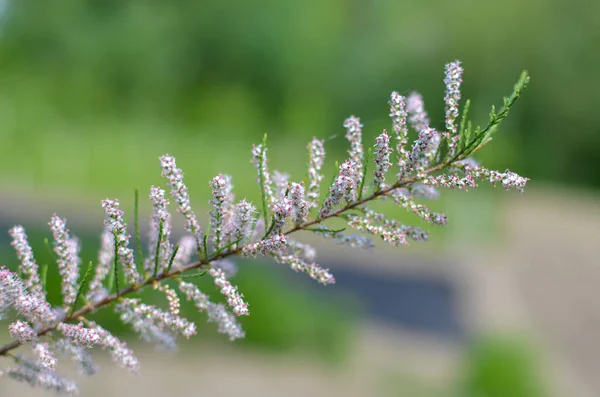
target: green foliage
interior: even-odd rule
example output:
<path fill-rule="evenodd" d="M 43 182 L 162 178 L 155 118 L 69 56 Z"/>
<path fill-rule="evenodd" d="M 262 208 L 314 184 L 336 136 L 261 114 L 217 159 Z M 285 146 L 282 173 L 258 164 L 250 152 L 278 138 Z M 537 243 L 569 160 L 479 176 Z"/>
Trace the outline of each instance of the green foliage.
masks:
<path fill-rule="evenodd" d="M 179 248 L 179 243 L 177 243 L 174 248 L 172 253 L 171 254 L 165 273 L 169 273 L 171 269 L 178 252 Z"/>
<path fill-rule="evenodd" d="M 144 255 L 142 247 L 140 232 L 139 225 L 139 190 L 135 188 L 134 197 L 134 222 L 136 246 L 136 257 L 138 260 L 138 266 L 143 267 L 144 261 Z"/>
<path fill-rule="evenodd" d="M 471 100 L 467 99 L 464 105 L 463 110 L 461 114 L 461 122 L 459 130 L 459 135 L 460 137 L 458 149 L 460 151 L 465 150 L 467 142 L 471 142 L 471 133 L 472 135 L 471 126 L 471 122 L 466 123 L 468 117 L 468 113 L 470 106 Z M 464 127 L 468 126 L 468 128 Z"/>
<path fill-rule="evenodd" d="M 93 266 L 93 262 L 89 260 L 88 266 L 83 276 L 80 281 L 76 296 L 69 313 L 69 317 L 76 310 L 77 304 L 79 300 L 86 290 L 88 286 L 88 282 L 92 272 Z"/>
<path fill-rule="evenodd" d="M 112 279 L 109 279 L 107 290 L 112 293 L 112 284 L 114 281 L 115 291 L 118 296 L 120 291 L 119 285 L 119 281 L 120 273 L 119 271 L 120 257 L 118 253 L 118 243 L 117 230 L 113 231 L 114 243 L 114 263 L 113 270 L 114 270 Z"/>
<path fill-rule="evenodd" d="M 178 277 L 185 279 L 188 278 L 192 278 L 201 277 L 205 275 L 208 271 L 209 270 L 202 270 L 204 271 L 199 271 L 194 273 L 190 273 L 182 274 Z"/>
<path fill-rule="evenodd" d="M 46 282 L 47 278 L 48 264 L 44 263 L 44 264 L 40 266 L 40 283 L 43 291 L 47 290 L 46 289 Z"/>
<path fill-rule="evenodd" d="M 545 386 L 538 370 L 539 358 L 535 351 L 521 338 L 517 337 L 495 336 L 490 335 L 478 337 L 467 346 L 464 368 L 464 378 L 432 382 L 427 375 L 391 369 L 383 374 L 381 388 L 385 395 L 394 396 L 449 397 L 546 397 Z"/>
<path fill-rule="evenodd" d="M 470 130 L 471 125 L 469 120 L 469 127 L 466 131 L 464 126 L 470 104 L 470 100 L 466 102 L 461 118 L 461 122 L 459 138 L 457 145 L 458 150 L 454 156 L 449 161 L 450 163 L 462 158 L 466 158 L 483 145 L 487 143 L 499 126 L 503 119 L 507 117 L 511 108 L 527 87 L 530 79 L 525 70 L 515 85 L 512 94 L 508 97 L 504 97 L 503 105 L 498 113 L 494 105 L 492 107 L 487 125 L 482 128 L 477 126 L 473 135 Z M 447 162 L 448 144 L 447 139 L 444 138 L 441 143 L 439 151 L 440 155 L 440 162 Z"/>
<path fill-rule="evenodd" d="M 262 206 L 263 214 L 263 219 L 266 221 L 268 218 L 267 193 L 265 189 L 266 175 L 265 177 L 264 172 L 263 165 L 266 157 L 267 145 L 267 134 L 264 134 L 262 144 L 258 158 L 258 165 L 259 181 L 261 197 Z M 266 236 L 270 232 L 267 232 Z"/>
<path fill-rule="evenodd" d="M 483 337 L 474 344 L 469 352 L 468 359 L 467 377 L 463 386 L 464 391 L 463 396 L 484 397 L 542 397 L 546 396 L 539 370 L 539 362 L 532 348 L 523 341 L 517 338 L 501 337 Z"/>
<path fill-rule="evenodd" d="M 160 251 L 161 241 L 163 237 L 164 228 L 162 220 L 159 223 L 159 232 L 156 244 L 155 252 L 155 256 L 154 260 L 155 264 L 153 274 L 154 279 L 157 275 L 160 261 Z"/>
<path fill-rule="evenodd" d="M 464 92 L 473 99 L 472 113 L 477 114 L 502 91 L 519 67 L 527 66 L 538 82 L 505 127 L 501 164 L 538 180 L 544 178 L 600 186 L 600 158 L 594 149 L 600 145 L 600 131 L 594 116 L 600 102 L 597 92 L 599 52 L 594 50 L 594 16 L 600 12 L 600 4 L 578 0 L 567 12 L 559 0 L 504 1 L 501 8 L 491 2 L 446 2 L 388 1 L 360 4 L 336 0 L 325 3 L 316 0 L 249 3 L 239 0 L 225 6 L 218 0 L 162 2 L 88 0 L 79 2 L 12 1 L 4 14 L 0 47 L 0 118 L 0 178 L 19 184 L 105 191 L 108 186 L 125 192 L 131 179 L 145 185 L 154 174 L 150 170 L 156 156 L 166 150 L 189 162 L 198 180 L 189 189 L 200 189 L 211 176 L 247 165 L 248 146 L 266 132 L 270 132 L 272 153 L 283 150 L 282 159 L 301 165 L 304 153 L 285 151 L 291 143 L 302 145 L 312 136 L 326 136 L 341 132 L 340 121 L 358 110 L 371 135 L 390 125 L 381 114 L 381 104 L 392 89 L 422 91 L 425 98 L 438 98 L 442 86 L 439 65 L 459 57 L 466 68 Z M 430 101 L 426 104 L 435 126 L 442 125 L 443 102 Z M 499 155 L 485 150 L 486 162 L 492 169 L 499 165 Z M 327 149 L 343 153 L 343 146 L 334 141 Z M 520 29 L 496 30 L 497 26 L 516 26 Z M 222 144 L 226 140 L 231 147 L 225 156 Z M 106 156 L 117 160 L 107 164 Z M 505 164 L 509 151 L 511 163 Z"/>

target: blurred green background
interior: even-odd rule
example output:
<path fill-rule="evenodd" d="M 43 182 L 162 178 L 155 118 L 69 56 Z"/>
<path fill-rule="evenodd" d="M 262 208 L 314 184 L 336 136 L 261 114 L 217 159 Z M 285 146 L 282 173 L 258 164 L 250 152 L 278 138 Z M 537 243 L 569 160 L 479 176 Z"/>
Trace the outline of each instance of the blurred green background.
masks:
<path fill-rule="evenodd" d="M 167 153 L 176 156 L 187 177 L 193 203 L 200 209 L 207 206 L 208 180 L 220 172 L 233 174 L 237 197 L 259 198 L 250 161 L 250 147 L 268 133 L 271 167 L 288 170 L 296 180 L 305 174 L 306 144 L 313 136 L 328 137 L 326 148 L 334 159 L 345 156 L 342 121 L 352 113 L 363 119 L 366 145 L 389 124 L 387 101 L 391 90 L 421 92 L 434 125 L 443 126 L 443 65 L 458 58 L 465 68 L 463 98 L 472 98 L 471 115 L 477 123 L 485 123 L 491 104 L 500 104 L 502 96 L 509 94 L 522 69 L 528 69 L 533 81 L 490 146 L 477 155 L 490 168 L 508 168 L 532 179 L 531 185 L 551 183 L 590 188 L 600 188 L 600 127 L 594 118 L 600 105 L 600 2 L 544 0 L 488 2 L 484 1 L 364 1 L 356 0 L 252 1 L 184 0 L 161 2 L 134 0 L 55 1 L 3 0 L 0 5 L 0 183 L 2 190 L 74 202 L 93 197 L 92 208 L 101 198 L 119 196 L 130 208 L 133 188 L 145 189 L 160 182 L 158 156 Z M 270 273 L 241 271 L 239 283 L 257 311 L 247 323 L 250 344 L 273 348 L 314 350 L 327 359 L 339 360 L 350 341 L 355 319 L 339 310 L 339 302 L 327 302 L 294 288 L 278 288 Z M 501 382 L 497 389 L 494 375 L 504 371 L 503 362 L 524 362 L 517 347 L 505 355 L 495 350 L 476 349 L 471 359 L 472 376 L 464 387 L 477 396 L 540 396 L 538 386 L 513 393 L 501 388 L 507 384 L 529 384 L 530 380 Z M 488 235 L 496 233 L 488 218 L 496 199 L 485 193 L 443 202 L 455 213 L 453 230 L 475 239 L 483 229 Z M 47 260 L 42 243 L 48 231 L 32 231 L 31 239 L 41 263 Z M 452 203 L 478 205 L 477 229 L 464 220 L 474 208 Z M 11 247 L 3 246 L 0 258 L 14 266 Z M 87 244 L 84 257 L 93 259 L 96 246 Z"/>
<path fill-rule="evenodd" d="M 272 159 L 302 174 L 305 142 L 313 136 L 325 137 L 338 134 L 338 138 L 328 142 L 328 151 L 344 151 L 342 120 L 352 113 L 362 117 L 368 139 L 389 127 L 387 101 L 390 91 L 421 91 L 435 126 L 443 123 L 443 64 L 459 58 L 465 66 L 463 97 L 474 100 L 473 120 L 484 123 L 491 105 L 509 93 L 521 70 L 527 68 L 534 80 L 495 141 L 493 149 L 481 153 L 490 167 L 508 167 L 539 181 L 552 181 L 600 187 L 600 157 L 596 153 L 600 138 L 594 110 L 600 107 L 598 63 L 600 28 L 598 2 L 546 0 L 489 2 L 475 1 L 289 1 L 171 1 L 111 0 L 50 2 L 5 0 L 2 12 L 0 50 L 0 179 L 15 186 L 92 191 L 104 194 L 130 192 L 132 180 L 144 188 L 156 180 L 158 155 L 169 151 L 191 175 L 191 191 L 207 192 L 207 179 L 217 173 L 239 171 L 239 165 L 246 166 L 251 145 L 268 132 Z M 245 195 L 255 194 L 244 190 L 251 173 L 236 173 L 237 182 Z"/>

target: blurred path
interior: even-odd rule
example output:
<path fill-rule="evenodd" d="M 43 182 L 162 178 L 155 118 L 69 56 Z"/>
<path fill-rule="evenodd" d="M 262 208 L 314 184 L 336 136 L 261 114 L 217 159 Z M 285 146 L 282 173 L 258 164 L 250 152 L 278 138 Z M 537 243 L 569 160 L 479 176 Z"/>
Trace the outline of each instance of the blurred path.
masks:
<path fill-rule="evenodd" d="M 512 291 L 517 291 L 524 305 L 523 311 L 540 340 L 548 350 L 549 372 L 562 389 L 562 396 L 594 397 L 600 395 L 600 343 L 597 338 L 600 333 L 600 197 L 577 192 L 548 190 L 520 196 L 510 201 L 505 210 L 506 239 L 499 250 L 495 266 L 505 266 L 511 274 Z"/>

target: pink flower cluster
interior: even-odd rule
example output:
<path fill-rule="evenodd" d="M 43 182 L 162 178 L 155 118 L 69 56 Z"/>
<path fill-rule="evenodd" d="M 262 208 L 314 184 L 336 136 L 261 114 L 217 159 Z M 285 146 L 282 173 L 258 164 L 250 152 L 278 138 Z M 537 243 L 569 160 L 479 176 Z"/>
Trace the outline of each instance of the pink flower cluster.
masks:
<path fill-rule="evenodd" d="M 445 77 L 444 82 L 446 86 L 445 102 L 446 106 L 446 119 L 445 117 L 446 128 L 451 134 L 453 140 L 457 132 L 457 128 L 455 121 L 459 114 L 459 102 L 461 97 L 460 88 L 462 81 L 462 77 L 463 69 L 460 65 L 459 60 L 446 65 L 445 70 Z"/>
<path fill-rule="evenodd" d="M 375 147 L 376 149 L 374 179 L 374 183 L 377 188 L 382 189 L 385 187 L 385 176 L 389 168 L 393 164 L 389 161 L 390 155 L 393 151 L 390 147 L 390 139 L 385 129 L 382 134 L 376 138 L 376 143 Z"/>
<path fill-rule="evenodd" d="M 364 152 L 362 142 L 362 129 L 363 125 L 360 123 L 360 119 L 354 116 L 351 116 L 343 122 L 346 129 L 346 137 L 350 143 L 349 155 L 350 159 L 353 163 L 354 170 L 352 174 L 356 184 L 360 183 L 364 172 L 362 163 L 364 155 Z"/>
<path fill-rule="evenodd" d="M 193 284 L 185 282 L 180 282 L 179 285 L 180 291 L 185 294 L 188 300 L 191 300 L 199 311 L 206 311 L 210 322 L 215 322 L 218 326 L 218 332 L 227 335 L 231 341 L 237 339 L 244 337 L 244 333 L 241 327 L 237 322 L 236 318 L 227 311 L 223 305 L 210 302 L 209 298 L 199 290 L 197 286 Z"/>
<path fill-rule="evenodd" d="M 249 315 L 248 303 L 243 300 L 243 295 L 239 294 L 236 286 L 233 286 L 226 277 L 224 272 L 222 270 L 213 268 L 209 272 L 212 277 L 213 277 L 215 285 L 220 289 L 220 291 L 227 299 L 228 304 L 236 315 Z"/>
<path fill-rule="evenodd" d="M 357 168 L 356 163 L 352 160 L 346 160 L 339 168 L 339 175 L 329 189 L 329 196 L 325 201 L 320 211 L 319 216 L 324 217 L 332 213 L 335 207 L 344 200 L 348 203 L 352 202 L 357 197 Z"/>
<path fill-rule="evenodd" d="M 127 298 L 117 305 L 116 310 L 121 314 L 120 318 L 124 323 L 131 324 L 137 332 L 142 332 L 156 325 L 160 331 L 167 329 L 170 331 L 188 338 L 196 333 L 196 326 L 186 319 L 168 312 L 163 311 L 154 306 L 145 304 L 138 299 L 133 299 Z"/>
<path fill-rule="evenodd" d="M 165 191 L 158 187 L 152 186 L 150 190 L 150 199 L 153 205 L 153 214 L 150 225 L 150 241 L 149 245 L 150 249 L 149 254 L 144 263 L 144 268 L 146 275 L 153 274 L 155 267 L 159 273 L 165 269 L 169 262 L 172 251 L 172 247 L 170 242 L 171 226 L 171 216 L 167 208 L 169 202 L 165 197 Z"/>
<path fill-rule="evenodd" d="M 307 147 L 309 151 L 308 177 L 309 182 L 307 196 L 308 201 L 311 207 L 317 207 L 317 200 L 320 196 L 320 185 L 323 178 L 322 171 L 324 163 L 325 157 L 324 142 L 314 137 Z"/>
<path fill-rule="evenodd" d="M 183 183 L 183 173 L 181 169 L 177 168 L 175 158 L 169 155 L 165 155 L 160 157 L 162 172 L 162 176 L 166 179 L 171 190 L 171 194 L 177 203 L 178 207 L 178 212 L 182 214 L 186 220 L 185 229 L 195 237 L 197 242 L 202 241 L 201 230 L 196 216 L 191 207 L 190 199 L 187 186 Z"/>
<path fill-rule="evenodd" d="M 100 300 L 107 296 L 108 293 L 104 287 L 103 282 L 110 270 L 114 259 L 115 248 L 114 247 L 114 238 L 108 227 L 105 227 L 101 235 L 101 242 L 94 276 L 89 286 L 89 290 L 85 298 L 91 301 Z"/>
<path fill-rule="evenodd" d="M 123 266 L 125 274 L 129 282 L 133 284 L 140 282 L 140 276 L 137 270 L 134 260 L 133 250 L 128 247 L 130 236 L 127 231 L 127 226 L 123 219 L 124 212 L 120 208 L 119 200 L 106 199 L 102 201 L 102 206 L 104 209 L 106 214 L 105 225 L 114 236 L 117 253 L 120 261 Z"/>
<path fill-rule="evenodd" d="M 333 284 L 335 283 L 335 279 L 333 275 L 329 273 L 329 269 L 324 269 L 315 263 L 307 263 L 298 257 L 293 255 L 284 255 L 280 256 L 275 256 L 275 259 L 290 266 L 290 268 L 296 272 L 301 272 L 305 273 L 310 277 L 315 280 L 324 285 Z"/>
<path fill-rule="evenodd" d="M 24 227 L 19 225 L 13 227 L 9 232 L 12 239 L 11 245 L 16 251 L 17 257 L 20 262 L 19 266 L 21 274 L 27 277 L 24 281 L 25 287 L 33 294 L 42 299 L 46 297 L 41 287 L 39 275 L 39 269 L 34 257 L 32 248 L 30 247 Z"/>
<path fill-rule="evenodd" d="M 49 223 L 51 229 L 53 234 L 54 244 L 54 250 L 57 256 L 58 269 L 63 281 L 62 286 L 62 290 L 64 302 L 64 308 L 71 306 L 76 298 L 77 288 L 77 284 L 79 276 L 79 270 L 80 260 L 78 255 L 79 249 L 78 241 L 70 237 L 66 225 L 66 221 L 54 215 Z"/>
<path fill-rule="evenodd" d="M 213 208 L 210 213 L 211 240 L 215 249 L 219 248 L 221 244 L 227 222 L 231 216 L 231 204 L 232 200 L 231 193 L 232 188 L 230 176 L 220 174 L 213 178 L 210 184 L 213 199 L 209 202 Z"/>

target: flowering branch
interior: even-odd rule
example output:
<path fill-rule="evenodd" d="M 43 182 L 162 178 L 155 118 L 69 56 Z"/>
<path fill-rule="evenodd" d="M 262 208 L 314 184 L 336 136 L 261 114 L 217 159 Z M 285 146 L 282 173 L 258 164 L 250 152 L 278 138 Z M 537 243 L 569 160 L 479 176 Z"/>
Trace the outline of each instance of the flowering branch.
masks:
<path fill-rule="evenodd" d="M 291 238 L 297 231 L 308 231 L 353 247 L 372 248 L 371 237 L 328 228 L 325 224 L 331 218 L 342 218 L 351 228 L 396 246 L 429 239 L 427 232 L 417 227 L 400 223 L 368 208 L 370 202 L 386 199 L 433 225 L 445 226 L 448 217 L 432 211 L 416 200 L 438 198 L 438 187 L 467 189 L 476 187 L 478 179 L 522 191 L 528 180 L 510 171 L 500 172 L 480 166 L 471 156 L 489 142 L 492 134 L 530 81 L 524 73 L 498 113 L 493 107 L 487 126 L 473 130 L 466 118 L 467 103 L 458 127 L 460 92 L 463 69 L 457 61 L 446 65 L 446 107 L 445 130 L 439 131 L 431 126 L 421 96 L 415 92 L 407 98 L 393 92 L 389 103 L 394 137 L 384 130 L 376 140 L 373 150 L 363 150 L 361 119 L 352 116 L 345 121 L 346 137 L 350 143 L 349 159 L 339 166 L 339 172 L 327 190 L 321 188 L 325 151 L 323 141 L 313 139 L 309 144 L 308 181 L 291 182 L 288 175 L 268 168 L 266 140 L 251 150 L 261 194 L 261 213 L 245 198 L 235 203 L 230 176 L 219 174 L 210 183 L 212 194 L 209 229 L 204 233 L 191 206 L 183 175 L 172 155 L 160 156 L 161 168 L 177 210 L 184 217 L 187 234 L 175 246 L 171 242 L 171 219 L 165 190 L 153 186 L 150 191 L 153 210 L 147 257 L 136 263 L 128 232 L 118 200 L 102 200 L 106 218 L 101 247 L 93 278 L 87 286 L 92 266 L 80 277 L 79 241 L 70 235 L 64 220 L 55 215 L 51 220 L 58 270 L 62 280 L 63 304 L 56 308 L 46 301 L 43 282 L 23 228 L 16 225 L 10 232 L 20 265 L 20 273 L 24 279 L 5 268 L 0 269 L 0 319 L 13 310 L 19 318 L 8 326 L 13 342 L 0 347 L 0 355 L 13 359 L 16 366 L 0 371 L 0 375 L 69 394 L 77 393 L 76 384 L 56 374 L 56 352 L 69 356 L 84 375 L 96 372 L 86 349 L 96 346 L 108 351 L 117 364 L 130 371 L 138 371 L 139 363 L 127 345 L 85 316 L 112 305 L 123 322 L 130 325 L 143 340 L 165 347 L 174 347 L 177 334 L 187 338 L 196 333 L 196 325 L 179 315 L 180 298 L 177 290 L 199 310 L 207 312 L 209 322 L 215 322 L 219 331 L 232 340 L 245 336 L 235 316 L 250 315 L 250 305 L 230 279 L 236 272 L 231 256 L 269 257 L 326 285 L 335 283 L 334 275 L 314 262 L 316 250 Z M 183 279 L 207 274 L 211 275 L 227 304 L 215 303 L 194 284 Z M 129 295 L 150 286 L 166 298 L 168 310 L 147 304 Z M 12 354 L 13 349 L 30 344 L 34 358 Z M 141 252 L 136 195 L 136 250 Z M 398 165 L 396 176 L 391 178 L 387 173 L 394 163 Z M 368 171 L 367 162 L 373 155 L 374 171 Z M 118 288 L 122 273 L 128 285 Z M 179 284 L 176 289 L 166 284 L 167 279 Z M 411 132 L 417 139 L 408 147 Z M 396 137 L 396 152 L 390 140 Z M 192 261 L 194 252 L 201 258 Z"/>

